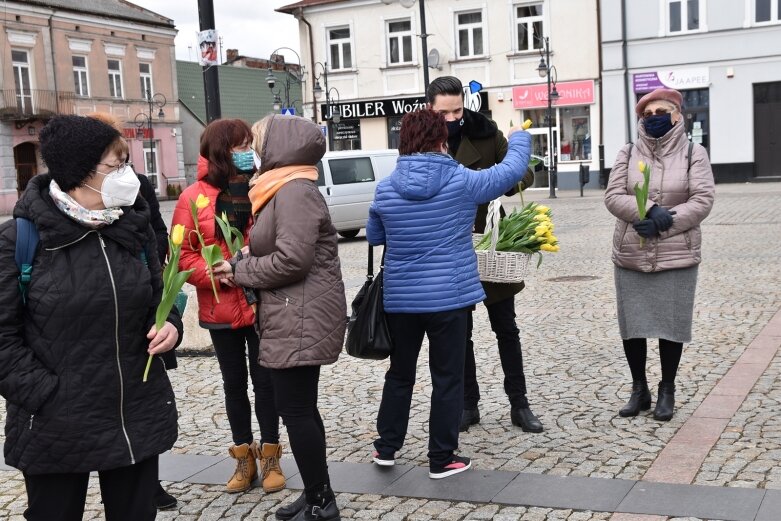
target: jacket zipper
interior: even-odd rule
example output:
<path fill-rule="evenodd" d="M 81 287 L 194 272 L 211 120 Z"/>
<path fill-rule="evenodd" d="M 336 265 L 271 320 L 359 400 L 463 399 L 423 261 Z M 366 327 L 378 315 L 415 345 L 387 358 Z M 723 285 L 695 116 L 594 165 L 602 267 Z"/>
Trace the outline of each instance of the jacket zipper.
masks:
<path fill-rule="evenodd" d="M 108 269 L 112 287 L 115 310 L 115 332 L 116 360 L 120 383 L 120 417 L 123 434 L 125 438 L 130 455 L 132 465 L 136 464 L 134 455 L 126 428 L 124 416 L 124 385 L 120 359 L 119 346 L 120 346 L 119 335 L 118 300 L 116 286 L 110 262 L 106 250 L 106 246 L 101 234 L 97 233 L 101 246 L 103 255 L 105 259 Z"/>
<path fill-rule="evenodd" d="M 660 207 L 663 197 L 663 183 L 665 171 L 663 161 L 660 160 L 661 170 L 661 174 L 659 186 L 658 202 L 657 203 Z M 652 262 L 652 270 L 655 270 L 658 259 L 658 253 L 659 239 L 657 235 L 654 242 L 654 258 Z M 655 145 L 654 154 L 656 160 L 658 148 L 660 144 L 658 138 Z"/>
<path fill-rule="evenodd" d="M 32 430 L 33 426 L 34 416 L 36 415 L 32 414 L 31 414 L 29 422 L 29 430 Z"/>
<path fill-rule="evenodd" d="M 70 246 L 73 245 L 82 240 L 90 234 L 96 232 L 92 231 L 89 231 L 77 239 L 66 244 L 50 248 L 46 248 L 46 251 L 54 251 L 62 249 Z"/>

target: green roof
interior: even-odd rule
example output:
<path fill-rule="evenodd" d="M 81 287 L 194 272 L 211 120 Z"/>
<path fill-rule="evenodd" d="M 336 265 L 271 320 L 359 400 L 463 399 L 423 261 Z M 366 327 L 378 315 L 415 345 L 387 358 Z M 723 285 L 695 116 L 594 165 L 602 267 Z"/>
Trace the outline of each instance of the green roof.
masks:
<path fill-rule="evenodd" d="M 227 66 L 218 66 L 221 112 L 221 118 L 236 118 L 245 120 L 250 125 L 256 121 L 274 112 L 273 105 L 274 96 L 266 81 L 268 70 L 262 69 Z M 176 60 L 179 101 L 205 124 L 206 114 L 203 78 L 203 68 L 196 62 L 182 61 Z M 290 91 L 291 105 L 294 101 L 300 116 L 301 102 L 301 84 L 291 82 Z M 282 83 L 285 71 L 272 71 L 277 79 L 275 90 L 279 91 L 284 105 L 284 87 Z"/>

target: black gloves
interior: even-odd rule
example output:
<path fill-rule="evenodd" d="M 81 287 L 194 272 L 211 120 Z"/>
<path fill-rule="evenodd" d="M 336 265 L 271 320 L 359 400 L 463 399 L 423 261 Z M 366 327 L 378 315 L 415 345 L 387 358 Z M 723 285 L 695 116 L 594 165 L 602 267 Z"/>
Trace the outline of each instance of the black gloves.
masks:
<path fill-rule="evenodd" d="M 661 206 L 655 205 L 649 209 L 646 215 L 646 218 L 652 220 L 658 232 L 663 232 L 669 229 L 673 223 L 673 216 L 676 212 L 672 212 Z"/>
<path fill-rule="evenodd" d="M 635 221 L 632 225 L 636 232 L 643 238 L 650 239 L 658 235 L 659 231 L 656 225 L 652 219 L 648 218 L 640 221 Z"/>

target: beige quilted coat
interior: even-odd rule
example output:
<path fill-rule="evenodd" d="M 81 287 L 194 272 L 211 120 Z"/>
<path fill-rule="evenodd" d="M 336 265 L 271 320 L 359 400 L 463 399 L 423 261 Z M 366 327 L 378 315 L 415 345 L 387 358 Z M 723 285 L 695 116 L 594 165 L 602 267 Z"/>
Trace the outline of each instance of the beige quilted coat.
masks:
<path fill-rule="evenodd" d="M 699 264 L 701 260 L 701 235 L 700 224 L 709 214 L 713 205 L 715 188 L 712 171 L 705 148 L 698 144 L 693 144 L 690 168 L 687 173 L 689 143 L 686 136 L 684 125 L 679 123 L 661 139 L 655 139 L 645 134 L 643 127 L 639 124 L 639 139 L 631 148 L 626 144 L 619 152 L 613 166 L 605 196 L 606 207 L 617 219 L 613 237 L 612 260 L 618 267 L 645 272 L 652 272 L 690 267 Z M 660 205 L 674 212 L 672 227 L 655 238 L 646 240 L 644 246 L 640 247 L 640 238 L 630 223 L 639 219 L 634 187 L 636 183 L 643 184 L 643 177 L 637 165 L 641 160 L 652 166 L 649 187 L 649 199 L 646 204 L 648 209 L 653 205 Z"/>

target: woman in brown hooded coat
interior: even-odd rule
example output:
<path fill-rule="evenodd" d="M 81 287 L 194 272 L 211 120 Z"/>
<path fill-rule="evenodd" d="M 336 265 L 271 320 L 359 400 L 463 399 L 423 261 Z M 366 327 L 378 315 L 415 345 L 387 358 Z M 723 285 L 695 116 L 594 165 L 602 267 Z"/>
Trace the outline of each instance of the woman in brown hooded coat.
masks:
<path fill-rule="evenodd" d="M 293 504 L 280 508 L 275 515 L 279 519 L 312 520 L 339 520 L 340 516 L 330 484 L 326 461 L 325 431 L 317 406 L 318 384 L 321 365 L 335 363 L 342 348 L 346 323 L 346 303 L 338 253 L 337 236 L 325 201 L 316 184 L 318 173 L 316 165 L 325 153 L 325 137 L 315 124 L 305 118 L 272 115 L 253 125 L 253 147 L 260 160 L 259 175 L 249 193 L 256 222 L 250 233 L 248 257 L 240 254 L 214 271 L 223 277 L 232 277 L 236 284 L 256 290 L 258 296 L 257 327 L 260 338 L 260 364 L 271 369 L 277 410 L 287 427 L 290 445 L 305 486 L 305 492 Z"/>

